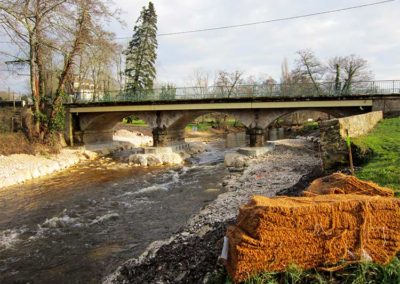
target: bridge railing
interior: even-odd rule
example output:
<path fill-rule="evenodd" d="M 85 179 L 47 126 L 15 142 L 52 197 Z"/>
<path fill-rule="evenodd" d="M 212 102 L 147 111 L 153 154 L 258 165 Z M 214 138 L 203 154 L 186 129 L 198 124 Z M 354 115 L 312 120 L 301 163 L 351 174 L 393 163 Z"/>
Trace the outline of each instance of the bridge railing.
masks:
<path fill-rule="evenodd" d="M 158 101 L 200 100 L 205 99 L 217 99 L 266 98 L 286 98 L 319 97 L 361 96 L 376 95 L 400 95 L 400 80 L 381 80 L 377 81 L 362 81 L 352 82 L 350 86 L 344 82 L 337 83 L 333 82 L 327 82 L 314 84 L 310 83 L 259 84 L 255 85 L 216 86 L 196 87 L 162 88 L 139 92 L 120 91 L 98 92 L 99 93 L 85 91 L 82 95 L 78 93 L 70 96 L 70 102 L 84 103 L 99 102 L 135 102 Z"/>

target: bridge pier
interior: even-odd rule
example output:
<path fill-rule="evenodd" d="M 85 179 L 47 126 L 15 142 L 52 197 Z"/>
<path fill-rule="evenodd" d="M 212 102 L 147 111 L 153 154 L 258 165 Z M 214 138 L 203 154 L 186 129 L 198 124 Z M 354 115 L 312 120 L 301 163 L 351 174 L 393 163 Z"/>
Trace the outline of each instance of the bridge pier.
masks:
<path fill-rule="evenodd" d="M 174 130 L 168 129 L 165 127 L 155 127 L 157 128 L 153 128 L 152 132 L 153 138 L 153 146 L 156 147 L 163 147 L 172 145 L 176 144 L 180 144 L 185 142 L 184 135 L 184 130 Z"/>
<path fill-rule="evenodd" d="M 265 130 L 262 128 L 257 126 L 249 129 L 248 128 L 248 133 L 250 137 L 250 147 L 261 147 L 265 145 Z"/>

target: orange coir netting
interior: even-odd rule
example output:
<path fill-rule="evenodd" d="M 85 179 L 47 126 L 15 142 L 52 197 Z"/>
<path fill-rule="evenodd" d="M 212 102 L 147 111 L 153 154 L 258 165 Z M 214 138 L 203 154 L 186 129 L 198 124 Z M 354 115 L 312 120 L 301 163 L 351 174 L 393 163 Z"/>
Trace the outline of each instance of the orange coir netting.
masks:
<path fill-rule="evenodd" d="M 382 187 L 372 182 L 360 180 L 353 176 L 346 175 L 341 173 L 334 173 L 334 174 L 314 180 L 310 185 L 303 193 L 304 196 L 310 196 L 326 194 L 354 194 L 371 195 L 390 196 L 394 197 L 394 191 L 388 188 Z"/>
<path fill-rule="evenodd" d="M 236 226 L 229 226 L 227 233 L 229 244 L 227 267 L 228 272 L 236 283 L 246 280 L 250 276 L 265 271 L 282 271 L 292 264 L 304 269 L 333 266 L 343 260 L 348 261 L 358 261 L 365 258 L 384 264 L 390 261 L 400 249 L 400 199 L 378 196 L 332 194 L 309 197 L 300 197 L 292 198 L 288 197 L 270 198 L 259 196 L 253 197 L 250 203 L 241 208 Z"/>

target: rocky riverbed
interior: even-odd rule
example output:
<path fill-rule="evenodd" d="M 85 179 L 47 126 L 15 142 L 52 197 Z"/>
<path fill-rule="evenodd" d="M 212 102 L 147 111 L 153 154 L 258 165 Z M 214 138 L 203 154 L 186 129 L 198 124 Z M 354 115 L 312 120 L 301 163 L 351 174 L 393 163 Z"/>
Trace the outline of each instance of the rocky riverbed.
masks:
<path fill-rule="evenodd" d="M 240 205 L 247 203 L 252 195 L 274 196 L 283 190 L 301 186 L 302 181 L 306 183 L 303 177 L 309 174 L 315 174 L 315 169 L 319 169 L 320 163 L 319 154 L 315 151 L 312 143 L 305 140 L 284 140 L 275 144 L 275 150 L 261 157 L 247 160 L 246 165 L 242 172 L 232 172 L 222 183 L 226 191 L 219 195 L 216 200 L 212 202 L 191 218 L 179 232 L 168 239 L 152 243 L 140 257 L 128 261 L 119 267 L 115 273 L 104 279 L 104 283 L 207 283 L 218 276 L 223 268 L 217 264 L 222 245 L 222 240 L 226 230 L 226 226 L 235 221 Z"/>

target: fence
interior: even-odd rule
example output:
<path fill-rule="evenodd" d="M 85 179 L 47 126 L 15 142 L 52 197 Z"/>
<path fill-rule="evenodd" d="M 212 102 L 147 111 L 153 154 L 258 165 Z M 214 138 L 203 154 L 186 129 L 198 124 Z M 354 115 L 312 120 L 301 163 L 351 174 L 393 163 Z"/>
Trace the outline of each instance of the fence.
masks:
<path fill-rule="evenodd" d="M 106 102 L 126 102 L 167 101 L 192 100 L 217 99 L 272 98 L 303 98 L 357 96 L 382 95 L 400 95 L 400 80 L 382 80 L 378 81 L 363 81 L 353 82 L 349 85 L 344 82 L 337 83 L 333 82 L 327 82 L 314 84 L 310 83 L 274 84 L 243 85 L 225 86 L 191 87 L 163 88 L 137 92 L 129 91 L 112 91 L 99 94 L 93 93 L 90 99 L 78 99 L 71 95 L 69 98 L 70 102 L 77 103 Z"/>

